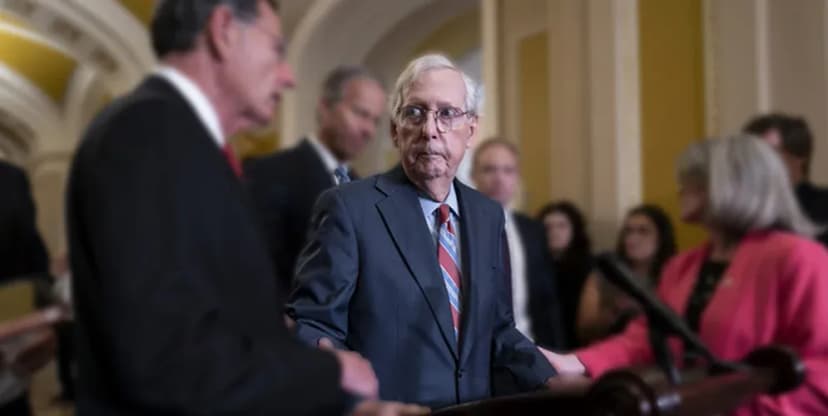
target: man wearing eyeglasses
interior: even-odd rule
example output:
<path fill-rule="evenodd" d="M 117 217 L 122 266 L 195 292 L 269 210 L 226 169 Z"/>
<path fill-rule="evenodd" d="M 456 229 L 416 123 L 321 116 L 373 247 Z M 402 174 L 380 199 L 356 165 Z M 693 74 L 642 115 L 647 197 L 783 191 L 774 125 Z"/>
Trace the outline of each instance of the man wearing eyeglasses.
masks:
<path fill-rule="evenodd" d="M 379 381 L 380 397 L 421 404 L 436 408 L 490 397 L 491 369 L 508 369 L 523 391 L 541 387 L 556 373 L 532 343 L 515 328 L 507 292 L 503 208 L 455 179 L 457 168 L 477 132 L 479 97 L 475 83 L 443 56 L 427 55 L 412 61 L 398 79 L 391 97 L 391 137 L 400 154 L 401 166 L 386 173 L 332 189 L 321 196 L 312 215 L 310 240 L 297 264 L 297 285 L 287 311 L 296 320 L 298 337 L 311 344 L 332 344 L 335 348 L 356 351 L 371 361 Z"/>
<path fill-rule="evenodd" d="M 330 188 L 356 178 L 348 164 L 358 157 L 375 136 L 378 124 L 386 105 L 385 92 L 379 80 L 365 68 L 356 66 L 341 66 L 330 72 L 324 82 L 316 111 L 318 127 L 316 132 L 308 135 L 295 146 L 266 157 L 250 161 L 245 164 L 245 181 L 257 208 L 268 243 L 270 254 L 276 266 L 277 283 L 285 294 L 290 292 L 296 260 L 305 242 L 310 214 L 316 200 L 322 192 Z"/>

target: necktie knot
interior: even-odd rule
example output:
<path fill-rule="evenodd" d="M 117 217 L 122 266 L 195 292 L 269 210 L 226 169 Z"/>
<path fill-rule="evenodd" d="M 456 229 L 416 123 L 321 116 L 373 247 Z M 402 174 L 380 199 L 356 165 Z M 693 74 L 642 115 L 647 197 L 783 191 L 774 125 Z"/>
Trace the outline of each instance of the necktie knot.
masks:
<path fill-rule="evenodd" d="M 338 165 L 334 170 L 334 176 L 338 179 L 338 184 L 342 184 L 347 183 L 351 181 L 351 179 L 349 175 L 347 166 L 343 165 Z"/>
<path fill-rule="evenodd" d="M 450 207 L 446 204 L 441 204 L 438 209 L 438 216 L 439 224 L 441 225 L 445 224 L 449 221 L 450 215 Z"/>

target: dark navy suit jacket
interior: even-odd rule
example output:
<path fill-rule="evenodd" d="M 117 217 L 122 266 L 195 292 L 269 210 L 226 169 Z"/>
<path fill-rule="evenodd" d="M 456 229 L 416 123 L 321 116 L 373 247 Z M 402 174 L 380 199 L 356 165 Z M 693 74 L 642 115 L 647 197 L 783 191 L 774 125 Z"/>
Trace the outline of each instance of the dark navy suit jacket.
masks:
<path fill-rule="evenodd" d="M 318 200 L 312 217 L 310 238 L 297 263 L 297 285 L 287 309 L 296 320 L 298 337 L 313 345 L 322 337 L 330 338 L 338 348 L 357 351 L 371 361 L 380 383 L 381 399 L 419 403 L 435 408 L 491 397 L 491 370 L 504 368 L 511 372 L 522 390 L 536 389 L 555 372 L 535 346 L 515 328 L 509 304 L 504 251 L 504 220 L 502 208 L 481 194 L 455 181 L 460 210 L 460 230 L 463 273 L 462 292 L 463 309 L 459 342 L 455 340 L 446 290 L 439 269 L 435 246 L 420 206 L 417 190 L 399 167 L 389 172 L 328 190 Z"/>

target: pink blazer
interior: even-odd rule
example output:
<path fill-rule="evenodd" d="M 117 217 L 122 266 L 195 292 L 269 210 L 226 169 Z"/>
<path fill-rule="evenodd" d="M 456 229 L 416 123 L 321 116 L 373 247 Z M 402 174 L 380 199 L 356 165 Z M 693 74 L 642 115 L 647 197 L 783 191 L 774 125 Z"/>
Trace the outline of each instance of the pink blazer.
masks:
<path fill-rule="evenodd" d="M 828 415 L 828 251 L 815 242 L 786 232 L 765 231 L 750 234 L 741 241 L 725 273 L 702 316 L 700 323 L 700 338 L 715 355 L 726 360 L 740 360 L 755 348 L 771 344 L 781 344 L 793 347 L 807 367 L 807 377 L 802 386 L 790 393 L 778 396 L 762 396 L 735 411 L 733 415 Z M 646 320 L 642 318 L 631 323 L 624 333 L 575 352 L 593 378 L 610 369 L 653 362 L 646 334 Z M 658 291 L 659 298 L 682 315 L 700 270 L 710 248 L 709 244 L 678 255 L 665 265 Z M 673 345 L 675 357 L 682 357 L 677 343 Z"/>

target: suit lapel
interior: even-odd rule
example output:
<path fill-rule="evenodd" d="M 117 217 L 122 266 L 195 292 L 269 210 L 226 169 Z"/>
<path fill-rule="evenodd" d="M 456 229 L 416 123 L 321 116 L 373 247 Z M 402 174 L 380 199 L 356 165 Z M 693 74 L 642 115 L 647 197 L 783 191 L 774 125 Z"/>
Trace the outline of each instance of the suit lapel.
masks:
<path fill-rule="evenodd" d="M 477 205 L 472 204 L 470 190 L 458 181 L 454 181 L 461 213 L 460 217 L 461 223 L 460 231 L 463 268 L 463 310 L 461 320 L 461 363 L 466 361 L 472 349 L 475 337 L 475 327 L 477 319 L 478 311 L 482 306 L 478 303 L 480 298 L 481 283 L 475 280 L 483 270 L 482 265 L 478 263 L 478 259 L 485 258 L 484 243 L 490 242 L 486 237 L 485 229 L 479 228 L 487 223 L 487 220 Z"/>
<path fill-rule="evenodd" d="M 439 270 L 435 246 L 431 239 L 431 235 L 425 224 L 415 187 L 408 181 L 401 169 L 397 168 L 379 177 L 377 181 L 377 188 L 388 196 L 376 205 L 402 257 L 421 290 L 428 303 L 445 341 L 456 360 L 458 356 L 457 343 L 455 339 L 447 293 Z"/>

